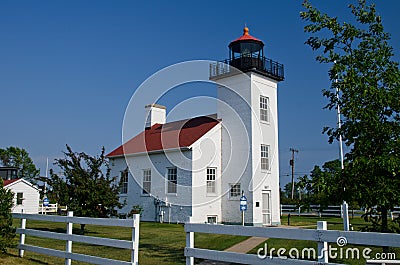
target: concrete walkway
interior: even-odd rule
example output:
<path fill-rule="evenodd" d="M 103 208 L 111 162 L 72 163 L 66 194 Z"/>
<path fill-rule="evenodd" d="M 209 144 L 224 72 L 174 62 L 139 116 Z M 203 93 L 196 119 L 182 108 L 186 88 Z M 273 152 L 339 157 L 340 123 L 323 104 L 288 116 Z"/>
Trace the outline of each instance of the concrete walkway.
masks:
<path fill-rule="evenodd" d="M 230 252 L 243 253 L 247 253 L 260 244 L 267 240 L 269 238 L 259 237 L 251 237 L 247 239 L 224 250 L 225 251 Z M 199 265 L 228 265 L 232 263 L 226 262 L 207 260 L 202 261 L 204 262 L 199 263 Z M 315 225 L 299 226 L 293 226 L 281 225 L 277 227 L 283 228 L 287 228 L 298 229 L 310 227 L 315 227 Z"/>
<path fill-rule="evenodd" d="M 247 239 L 224 250 L 225 251 L 230 252 L 243 253 L 247 253 L 260 244 L 267 240 L 269 238 L 257 237 L 251 237 Z M 208 260 L 204 260 L 198 265 L 227 265 L 231 264 L 229 262 L 225 262 Z"/>
<path fill-rule="evenodd" d="M 230 252 L 243 253 L 247 253 L 260 244 L 267 240 L 269 238 L 259 237 L 251 237 L 239 243 L 234 245 L 229 248 L 224 250 L 225 251 Z"/>

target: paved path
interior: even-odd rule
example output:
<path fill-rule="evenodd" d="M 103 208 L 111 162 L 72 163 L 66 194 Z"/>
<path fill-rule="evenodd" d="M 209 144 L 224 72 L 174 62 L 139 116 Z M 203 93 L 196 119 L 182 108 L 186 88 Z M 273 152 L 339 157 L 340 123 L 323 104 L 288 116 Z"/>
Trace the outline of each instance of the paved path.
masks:
<path fill-rule="evenodd" d="M 224 250 L 225 251 L 230 252 L 243 253 L 247 253 L 254 248 L 268 239 L 269 238 L 257 237 L 251 237 L 247 239 Z M 227 265 L 231 264 L 229 262 L 225 262 L 208 260 L 205 260 L 198 265 Z"/>
<path fill-rule="evenodd" d="M 251 237 L 239 243 L 234 245 L 227 249 L 225 249 L 225 251 L 230 252 L 243 253 L 247 253 L 260 244 L 267 240 L 269 238 L 259 237 Z"/>
<path fill-rule="evenodd" d="M 230 252 L 243 253 L 247 253 L 254 248 L 268 239 L 269 238 L 257 237 L 251 237 L 247 239 L 224 250 L 225 251 Z M 228 265 L 232 263 L 226 262 L 208 260 L 205 260 L 198 264 L 201 265 Z M 281 225 L 278 227 L 284 228 L 288 228 L 297 229 L 309 227 L 315 227 L 315 225 L 309 226 L 311 225 L 305 226 L 293 226 Z"/>

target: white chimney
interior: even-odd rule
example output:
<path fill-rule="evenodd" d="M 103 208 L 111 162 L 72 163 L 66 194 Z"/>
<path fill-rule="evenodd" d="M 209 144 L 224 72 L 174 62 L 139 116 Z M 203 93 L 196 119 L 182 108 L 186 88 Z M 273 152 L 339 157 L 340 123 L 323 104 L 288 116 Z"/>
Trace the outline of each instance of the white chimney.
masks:
<path fill-rule="evenodd" d="M 166 107 L 161 105 L 155 104 L 150 104 L 145 106 L 146 112 L 146 126 L 144 127 L 148 128 L 154 125 L 155 124 L 165 124 L 166 122 Z"/>

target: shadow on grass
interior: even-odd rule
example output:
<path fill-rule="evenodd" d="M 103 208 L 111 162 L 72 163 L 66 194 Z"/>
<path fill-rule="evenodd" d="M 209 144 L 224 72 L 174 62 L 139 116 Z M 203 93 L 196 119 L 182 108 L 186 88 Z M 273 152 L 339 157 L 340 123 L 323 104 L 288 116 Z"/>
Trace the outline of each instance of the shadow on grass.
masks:
<path fill-rule="evenodd" d="M 44 262 L 43 261 L 33 258 L 20 258 L 18 255 L 10 253 L 8 253 L 0 255 L 0 258 L 5 257 L 11 257 L 17 259 L 22 259 L 27 260 L 34 263 L 34 264 L 38 264 L 49 265 L 52 263 Z"/>
<path fill-rule="evenodd" d="M 45 228 L 41 227 L 39 228 L 35 227 L 37 228 L 29 228 L 31 229 L 43 231 L 50 232 L 61 233 L 65 234 L 66 233 L 66 229 L 64 228 Z M 80 235 L 95 235 L 100 233 L 93 231 L 85 229 L 83 234 L 82 231 L 80 228 L 73 228 L 73 234 Z"/>
<path fill-rule="evenodd" d="M 157 256 L 162 258 L 166 261 L 174 263 L 174 262 L 178 263 L 179 262 L 185 263 L 186 257 L 185 259 L 184 253 L 184 249 L 173 248 L 166 246 L 161 246 L 153 244 L 139 244 L 139 251 L 142 251 L 150 254 L 153 256 Z"/>

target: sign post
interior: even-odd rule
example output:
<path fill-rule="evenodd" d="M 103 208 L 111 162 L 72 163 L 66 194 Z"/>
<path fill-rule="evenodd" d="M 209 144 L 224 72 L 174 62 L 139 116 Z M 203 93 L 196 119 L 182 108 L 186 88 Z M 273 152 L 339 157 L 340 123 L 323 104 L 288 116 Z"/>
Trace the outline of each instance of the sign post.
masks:
<path fill-rule="evenodd" d="M 49 200 L 46 196 L 43 200 L 43 204 L 46 208 L 49 204 Z"/>
<path fill-rule="evenodd" d="M 49 205 L 49 199 L 46 197 L 44 197 L 42 203 L 42 208 L 41 206 L 42 211 L 42 215 L 43 213 L 46 214 L 47 214 L 47 208 Z"/>
<path fill-rule="evenodd" d="M 242 195 L 240 199 L 240 210 L 242 214 L 242 226 L 246 225 L 245 224 L 245 212 L 247 209 L 247 199 L 245 195 L 244 197 L 244 192 L 242 192 Z"/>

